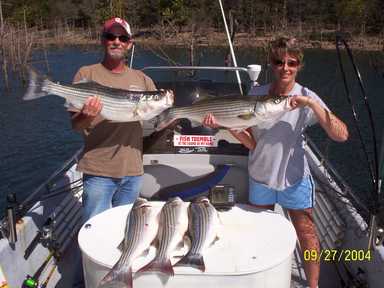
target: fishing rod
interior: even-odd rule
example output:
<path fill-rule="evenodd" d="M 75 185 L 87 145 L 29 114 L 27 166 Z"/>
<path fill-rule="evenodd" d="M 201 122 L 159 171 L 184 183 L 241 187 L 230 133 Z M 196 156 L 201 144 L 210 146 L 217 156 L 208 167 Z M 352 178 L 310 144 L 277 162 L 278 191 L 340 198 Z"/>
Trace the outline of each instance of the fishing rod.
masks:
<path fill-rule="evenodd" d="M 75 193 L 80 190 L 83 186 L 82 179 L 78 179 L 63 186 L 50 190 L 50 194 L 36 195 L 37 197 L 30 199 L 21 203 L 17 203 L 16 197 L 15 193 L 9 193 L 7 198 L 7 202 L 13 204 L 13 209 L 16 211 L 14 216 L 17 222 L 25 213 L 25 212 L 32 208 L 38 201 L 44 201 L 61 195 L 70 192 Z"/>
<path fill-rule="evenodd" d="M 229 45 L 234 67 L 238 67 L 237 65 L 237 61 L 235 55 L 233 47 L 231 40 L 231 38 L 228 27 L 227 23 L 226 18 L 221 0 L 218 0 L 222 14 L 224 24 L 226 32 L 227 38 Z M 241 95 L 244 95 L 242 87 L 240 75 L 238 71 L 236 71 L 237 83 L 238 81 L 239 88 Z"/>
<path fill-rule="evenodd" d="M 48 283 L 52 277 L 59 264 L 60 260 L 64 258 L 64 254 L 69 250 L 70 243 L 73 241 L 82 225 L 81 216 L 81 212 L 74 210 L 71 206 L 68 213 L 64 211 L 65 215 L 64 217 L 70 216 L 75 211 L 73 217 L 68 219 L 69 218 L 62 219 L 61 223 L 67 226 L 66 229 L 71 229 L 69 233 L 68 233 L 61 228 L 62 226 L 58 225 L 56 230 L 57 232 L 56 236 L 54 236 L 55 241 L 57 240 L 51 247 L 47 247 L 42 241 L 44 237 L 44 226 L 42 227 L 43 232 L 38 232 L 38 234 L 35 238 L 39 237 L 42 244 L 45 247 L 50 251 L 48 255 L 41 265 L 37 270 L 33 276 L 27 275 L 22 285 L 22 288 L 43 288 L 47 287 Z M 42 280 L 44 276 L 46 276 L 45 281 Z M 51 234 L 52 230 L 47 232 Z M 48 223 L 44 224 L 47 225 L 51 225 Z"/>
<path fill-rule="evenodd" d="M 29 197 L 28 199 L 21 203 L 17 201 L 15 193 L 9 193 L 7 196 L 7 203 L 6 214 L 3 220 L 0 221 L 0 237 L 8 238 L 9 245 L 14 248 L 17 238 L 16 223 L 23 217 L 26 212 L 30 209 L 39 201 L 43 201 L 61 195 L 65 193 L 76 193 L 81 190 L 82 186 L 82 179 L 78 179 L 58 188 L 50 190 L 51 194 L 46 194 L 46 192 L 41 196 L 43 190 L 41 185 L 34 193 L 34 197 Z"/>
<path fill-rule="evenodd" d="M 320 182 L 324 186 L 333 191 L 326 190 L 328 196 L 336 200 L 340 197 L 345 197 L 349 194 L 350 199 L 354 201 L 354 205 L 358 205 L 360 209 L 364 211 L 364 213 L 369 214 L 370 212 L 369 208 L 361 199 L 351 188 L 343 179 L 343 178 L 336 170 L 332 165 L 328 159 L 321 153 L 319 149 L 315 144 L 313 140 L 306 135 L 306 141 L 309 145 L 312 151 L 320 160 L 321 165 L 325 168 L 329 176 L 326 178 L 333 179 L 341 189 L 344 193 L 338 191 L 330 185 L 330 181 L 325 182 L 325 181 L 318 178 L 315 180 Z M 339 197 L 334 197 L 338 195 Z"/>
<path fill-rule="evenodd" d="M 42 264 L 38 269 L 33 276 L 27 275 L 21 286 L 23 288 L 29 288 L 38 287 L 38 281 L 42 274 L 47 268 L 49 263 L 50 263 L 54 256 L 54 252 L 52 251 L 51 251 L 46 258 Z"/>
<path fill-rule="evenodd" d="M 374 235 L 376 232 L 377 222 L 377 216 L 380 207 L 379 198 L 379 186 L 378 179 L 379 175 L 378 158 L 376 131 L 371 110 L 360 73 L 356 65 L 350 48 L 348 44 L 339 32 L 336 36 L 336 48 L 340 67 L 348 101 L 351 107 L 354 120 L 362 147 L 366 158 L 373 187 L 372 191 L 373 203 L 370 208 L 371 216 L 369 228 L 370 231 L 368 249 L 371 249 L 374 239 Z M 352 100 L 347 82 L 343 64 L 341 58 L 340 45 L 343 44 L 347 52 L 347 54 L 352 65 L 364 100 L 365 107 L 367 109 L 373 144 L 374 149 L 373 164 L 371 162 L 369 158 L 366 145 L 361 133 L 358 123 L 358 115 L 355 110 L 354 104 Z"/>
<path fill-rule="evenodd" d="M 55 179 L 59 178 L 71 168 L 74 164 L 78 162 L 79 156 L 82 152 L 83 148 L 80 148 L 80 149 L 76 151 L 74 155 L 68 160 L 58 169 L 56 170 L 48 180 L 43 183 L 36 189 L 20 204 L 18 206 L 19 213 L 23 213 L 25 212 L 37 202 L 47 191 L 47 189 L 49 193 L 50 186 L 49 188 L 49 183 L 54 183 Z"/>
<path fill-rule="evenodd" d="M 381 145 L 381 154 L 379 162 L 379 167 L 378 186 L 378 195 L 379 203 L 380 207 L 384 207 L 384 198 L 382 195 L 383 184 L 384 176 L 384 136 L 383 134 Z M 377 230 L 376 238 L 377 242 L 382 243 L 383 243 L 384 246 L 384 228 L 380 226 Z"/>
<path fill-rule="evenodd" d="M 77 234 L 79 230 L 82 225 L 82 221 L 78 221 L 73 227 L 73 228 L 69 235 L 64 236 L 65 240 L 61 242 L 61 247 L 57 248 L 58 247 L 48 250 L 50 251 L 48 255 L 40 266 L 32 276 L 27 274 L 22 284 L 21 288 L 45 288 L 48 286 L 48 282 L 53 278 L 54 273 L 58 268 L 60 264 L 62 259 L 68 259 L 68 256 L 64 255 L 69 251 L 74 251 L 70 249 L 70 244 L 74 242 Z M 75 266 L 80 264 L 77 259 Z M 71 225 L 71 221 L 73 224 L 73 220 L 70 220 L 69 225 Z M 71 287 L 76 287 L 75 285 Z M 79 218 L 76 219 L 79 220 Z"/>
<path fill-rule="evenodd" d="M 230 41 L 232 44 L 233 45 L 237 28 L 237 22 L 234 18 L 230 10 L 229 14 L 230 28 Z M 225 60 L 225 66 L 232 66 L 232 61 L 230 48 L 226 56 L 224 62 Z"/>
<path fill-rule="evenodd" d="M 356 66 L 350 49 L 347 43 L 341 35 L 337 35 L 336 40 L 336 48 L 341 71 L 346 92 L 347 99 L 351 107 L 354 120 L 360 141 L 362 145 L 369 168 L 371 179 L 374 186 L 374 191 L 377 191 L 377 180 L 378 172 L 377 161 L 376 161 L 378 153 L 377 154 L 376 138 L 376 134 L 371 111 L 363 85 L 360 73 Z M 359 121 L 357 112 L 356 112 L 354 104 L 352 100 L 347 82 L 343 64 L 341 59 L 341 55 L 339 46 L 342 42 L 345 47 L 349 57 L 352 64 L 364 98 L 367 110 L 368 110 L 369 119 L 372 131 L 372 135 L 374 148 L 374 152 L 373 167 L 369 158 L 366 145 L 358 125 Z M 373 191 L 374 200 L 377 196 Z"/>

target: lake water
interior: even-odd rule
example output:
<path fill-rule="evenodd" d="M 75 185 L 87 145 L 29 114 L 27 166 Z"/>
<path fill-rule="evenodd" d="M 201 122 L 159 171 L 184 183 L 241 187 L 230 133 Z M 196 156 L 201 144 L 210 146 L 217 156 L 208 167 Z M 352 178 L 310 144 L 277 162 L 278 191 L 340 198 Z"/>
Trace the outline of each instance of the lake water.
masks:
<path fill-rule="evenodd" d="M 1 85 L 0 110 L 0 129 L 1 133 L 0 150 L 0 215 L 4 214 L 5 196 L 10 192 L 16 192 L 19 201 L 25 198 L 51 174 L 82 145 L 82 138 L 71 129 L 68 114 L 63 106 L 64 100 L 56 96 L 52 96 L 26 102 L 21 99 L 25 88 L 15 75 L 10 75 L 12 85 L 10 93 L 6 93 Z M 326 153 L 337 170 L 365 201 L 369 201 L 371 187 L 366 161 L 357 135 L 356 124 L 353 120 L 351 107 L 348 102 L 342 81 L 336 51 L 307 50 L 305 54 L 305 67 L 299 76 L 298 81 L 316 92 L 328 104 L 332 111 L 348 124 L 351 136 L 348 142 L 340 144 L 329 141 L 320 128 L 311 128 L 309 133 L 321 150 Z M 101 50 L 94 48 L 71 47 L 63 49 L 55 49 L 48 51 L 48 68 L 41 53 L 35 53 L 32 66 L 43 73 L 49 73 L 49 77 L 64 84 L 70 83 L 75 72 L 80 66 L 98 62 L 101 58 Z M 361 73 L 375 120 L 376 129 L 380 140 L 384 121 L 384 104 L 382 100 L 384 88 L 384 62 L 382 52 L 359 52 L 353 51 Z M 350 90 L 360 116 L 358 124 L 368 144 L 369 157 L 372 157 L 372 143 L 370 135 L 370 128 L 358 85 L 350 65 L 346 63 L 347 75 L 350 85 Z M 200 49 L 195 53 L 196 65 L 223 65 L 227 49 Z M 170 65 L 163 59 L 158 57 L 159 54 L 165 56 L 158 50 L 155 54 L 149 50 L 137 48 L 134 63 L 135 69 L 151 65 Z M 246 66 L 250 64 L 265 64 L 264 54 L 254 49 L 242 49 L 237 51 L 238 66 Z M 188 65 L 190 61 L 186 49 L 166 48 L 165 53 L 180 64 Z M 262 84 L 270 77 L 268 71 L 263 71 L 259 79 Z"/>

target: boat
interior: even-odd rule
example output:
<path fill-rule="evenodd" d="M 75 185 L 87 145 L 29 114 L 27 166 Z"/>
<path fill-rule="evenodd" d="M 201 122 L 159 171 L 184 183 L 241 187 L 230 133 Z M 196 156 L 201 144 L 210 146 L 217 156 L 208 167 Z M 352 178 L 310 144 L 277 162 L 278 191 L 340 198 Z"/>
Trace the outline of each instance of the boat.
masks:
<path fill-rule="evenodd" d="M 76 164 L 81 151 L 80 150 L 22 203 L 15 203 L 13 195 L 8 195 L 7 215 L 1 222 L 0 230 L 3 236 L 0 242 L 0 287 L 63 287 L 76 287 L 72 282 L 78 275 L 73 263 L 80 259 L 77 236 L 82 224 L 81 213 L 82 175 L 76 169 Z M 197 195 L 209 195 L 214 204 L 219 208 L 240 207 L 247 204 L 247 161 L 248 151 L 225 130 L 218 130 L 201 127 L 192 127 L 188 121 L 182 121 L 177 125 L 159 132 L 153 132 L 153 127 L 145 127 L 144 152 L 144 185 L 140 196 L 160 202 L 170 195 L 183 197 L 187 202 Z M 383 232 L 380 227 L 376 229 L 372 246 L 368 248 L 370 239 L 368 231 L 369 225 L 351 200 L 352 190 L 341 178 L 308 137 L 307 140 L 306 153 L 312 173 L 316 181 L 317 193 L 317 203 L 314 209 L 314 216 L 320 239 L 322 251 L 326 251 L 323 260 L 320 283 L 322 287 L 381 287 L 383 278 L 384 262 Z M 246 68 L 220 67 L 178 66 L 166 67 L 147 67 L 142 70 L 149 75 L 169 73 L 182 79 L 169 82 L 155 82 L 159 88 L 172 88 L 177 96 L 175 105 L 182 105 L 184 101 L 192 101 L 201 90 L 210 90 L 210 94 L 237 93 L 239 88 L 233 75 L 237 71 L 249 77 L 248 85 L 257 85 L 257 66 L 250 66 Z M 305 287 L 305 277 L 302 266 L 301 252 L 298 246 L 292 256 L 291 287 Z M 208 80 L 206 76 L 219 74 L 232 79 L 232 83 Z M 41 286 L 33 286 L 34 281 L 39 282 Z M 281 208 L 279 214 L 287 216 Z M 284 240 L 284 235 L 279 235 L 280 240 Z M 313 257 L 304 253 L 304 257 Z M 78 287 L 84 285 L 81 281 Z"/>
<path fill-rule="evenodd" d="M 321 258 L 322 265 L 320 279 L 320 287 L 381 287 L 384 279 L 384 229 L 365 217 L 371 211 L 363 211 L 354 192 L 342 178 L 308 136 L 306 143 L 306 155 L 316 183 L 317 195 L 314 217 L 320 240 L 322 255 L 301 251 L 292 235 L 292 228 L 287 212 L 278 207 L 274 211 L 254 211 L 248 204 L 248 174 L 247 169 L 248 151 L 224 129 L 211 129 L 199 126 L 195 127 L 187 120 L 181 120 L 175 125 L 157 133 L 152 124 L 147 122 L 144 128 L 144 184 L 140 196 L 151 200 L 160 207 L 168 197 L 178 196 L 189 202 L 198 196 L 207 195 L 226 221 L 230 221 L 228 215 L 236 217 L 263 217 L 281 222 L 282 230 L 271 233 L 274 239 L 255 237 L 287 244 L 286 250 L 271 250 L 263 255 L 264 259 L 275 257 L 268 267 L 260 265 L 258 271 L 250 269 L 249 263 L 238 273 L 221 272 L 205 274 L 183 269 L 175 270 L 175 278 L 161 283 L 166 287 L 197 285 L 212 287 L 228 284 L 232 287 L 250 287 L 250 283 L 265 283 L 256 287 L 307 287 L 302 261 Z M 82 150 L 79 150 L 25 200 L 19 204 L 13 194 L 8 194 L 6 214 L 0 223 L 0 287 L 95 287 L 98 280 L 110 268 L 110 264 L 96 261 L 109 255 L 100 256 L 101 250 L 114 251 L 118 238 L 108 241 L 112 234 L 101 235 L 100 230 L 96 234 L 86 235 L 90 228 L 99 226 L 117 231 L 116 238 L 120 235 L 124 224 L 122 220 L 127 215 L 130 207 L 121 206 L 108 210 L 84 223 L 81 219 L 82 174 L 75 169 Z M 204 91 L 209 91 L 211 95 L 238 93 L 245 94 L 252 85 L 256 85 L 261 66 L 251 65 L 247 67 L 222 67 L 180 66 L 145 67 L 143 71 L 154 79 L 158 88 L 174 89 L 176 97 L 175 106 L 193 102 Z M 134 280 L 134 287 L 145 287 L 158 282 L 152 274 Z M 252 232 L 242 231 L 239 237 L 245 239 Z M 114 225 L 102 225 L 108 219 L 107 223 L 121 223 Z M 80 268 L 84 268 L 83 276 Z"/>

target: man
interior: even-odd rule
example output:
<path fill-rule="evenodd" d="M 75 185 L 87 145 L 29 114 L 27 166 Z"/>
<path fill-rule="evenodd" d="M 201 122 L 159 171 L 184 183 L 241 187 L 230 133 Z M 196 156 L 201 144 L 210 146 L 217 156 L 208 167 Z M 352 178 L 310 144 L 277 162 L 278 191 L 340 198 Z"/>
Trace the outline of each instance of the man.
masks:
<path fill-rule="evenodd" d="M 71 113 L 71 120 L 73 129 L 81 133 L 84 138 L 84 149 L 77 169 L 83 173 L 83 193 L 84 221 L 101 212 L 112 207 L 131 203 L 135 201 L 139 194 L 142 184 L 143 165 L 142 160 L 142 143 L 143 131 L 141 122 L 133 122 L 117 123 L 102 118 L 100 114 L 103 105 L 101 99 L 97 97 L 90 97 L 79 111 L 72 107 L 67 108 Z M 125 62 L 125 55 L 133 45 L 131 32 L 129 24 L 123 19 L 115 17 L 105 22 L 103 27 L 101 43 L 104 48 L 104 56 L 102 62 L 93 65 L 81 67 L 74 77 L 74 83 L 81 81 L 93 81 L 105 86 L 128 90 L 157 90 L 152 80 L 140 71 L 128 68 Z"/>

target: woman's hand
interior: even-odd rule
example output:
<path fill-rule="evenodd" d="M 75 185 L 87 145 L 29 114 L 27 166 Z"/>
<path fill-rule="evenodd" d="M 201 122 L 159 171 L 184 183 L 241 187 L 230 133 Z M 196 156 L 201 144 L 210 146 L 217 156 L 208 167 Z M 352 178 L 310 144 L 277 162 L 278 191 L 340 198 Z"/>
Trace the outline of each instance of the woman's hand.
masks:
<path fill-rule="evenodd" d="M 335 141 L 342 142 L 346 141 L 349 137 L 349 133 L 346 124 L 337 117 L 332 113 L 324 108 L 314 99 L 310 97 L 306 96 L 292 96 L 290 100 L 291 110 L 295 109 L 299 107 L 306 107 L 304 106 L 310 107 L 316 116 L 319 123 L 324 130 L 325 130 L 329 137 Z"/>
<path fill-rule="evenodd" d="M 297 95 L 290 97 L 290 105 L 292 110 L 301 107 L 307 107 L 305 106 L 311 107 L 311 106 L 315 100 L 307 96 Z"/>
<path fill-rule="evenodd" d="M 251 150 L 255 149 L 256 145 L 256 141 L 254 139 L 250 128 L 247 129 L 242 131 L 237 131 L 234 129 L 228 129 L 229 132 L 241 143 L 247 148 Z M 207 114 L 204 118 L 202 122 L 202 125 L 210 128 L 216 128 L 220 127 L 216 121 L 215 117 L 211 114 Z"/>

